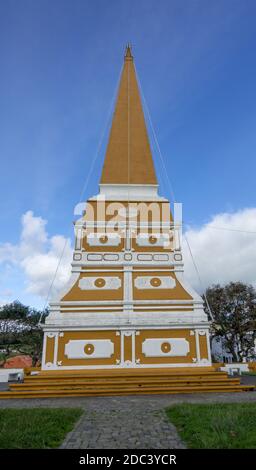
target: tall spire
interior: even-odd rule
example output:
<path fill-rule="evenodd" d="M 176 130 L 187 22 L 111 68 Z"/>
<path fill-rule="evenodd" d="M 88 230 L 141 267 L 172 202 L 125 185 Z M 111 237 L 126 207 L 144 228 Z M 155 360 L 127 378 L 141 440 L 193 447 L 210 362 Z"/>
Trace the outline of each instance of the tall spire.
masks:
<path fill-rule="evenodd" d="M 138 84 L 132 55 L 131 46 L 127 44 L 125 52 L 124 62 L 112 123 L 102 174 L 100 184 L 126 184 L 153 185 L 157 184 L 154 166 L 148 137 Z"/>
<path fill-rule="evenodd" d="M 131 45 L 129 44 L 127 44 L 125 52 L 125 56 L 124 59 L 127 60 L 133 60 L 133 58 L 131 50 Z"/>

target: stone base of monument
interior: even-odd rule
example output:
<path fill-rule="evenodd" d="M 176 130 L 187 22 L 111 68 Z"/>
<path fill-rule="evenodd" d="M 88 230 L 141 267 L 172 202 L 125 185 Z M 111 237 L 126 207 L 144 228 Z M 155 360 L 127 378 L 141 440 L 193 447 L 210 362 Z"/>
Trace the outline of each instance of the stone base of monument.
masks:
<path fill-rule="evenodd" d="M 152 394 L 167 394 L 225 392 L 231 392 L 254 391 L 254 385 L 240 385 L 240 378 L 229 378 L 226 372 L 218 372 L 212 367 L 199 367 L 194 370 L 190 368 L 169 369 L 167 368 L 159 370 L 153 369 L 145 369 L 141 370 L 135 369 L 114 370 L 66 371 L 42 371 L 36 376 L 26 376 L 23 384 L 11 384 L 9 392 L 0 392 L 0 398 L 29 398 L 101 396 Z"/>

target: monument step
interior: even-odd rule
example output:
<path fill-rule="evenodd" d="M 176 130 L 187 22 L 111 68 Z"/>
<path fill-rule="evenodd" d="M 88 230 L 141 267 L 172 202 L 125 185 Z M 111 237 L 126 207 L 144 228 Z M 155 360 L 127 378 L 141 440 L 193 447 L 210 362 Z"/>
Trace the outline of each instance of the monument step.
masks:
<path fill-rule="evenodd" d="M 223 376 L 227 377 L 227 372 L 221 372 L 217 371 L 213 368 L 195 368 L 195 370 L 191 370 L 191 368 L 185 368 L 180 368 L 170 369 L 160 368 L 147 368 L 107 369 L 75 370 L 57 370 L 41 371 L 36 375 L 27 375 L 25 380 L 37 380 L 39 376 L 42 380 L 46 379 L 47 380 L 56 379 L 56 377 L 63 379 L 78 378 L 97 378 L 102 377 L 111 379 L 115 377 L 119 378 L 122 377 L 161 377 L 165 376 L 172 377 L 187 376 L 185 377 L 204 376 L 214 376 L 218 377 Z"/>
<path fill-rule="evenodd" d="M 47 381 L 46 380 L 42 381 L 39 378 L 38 381 L 26 381 L 22 384 L 12 384 L 11 387 L 17 389 L 26 387 L 27 388 L 31 388 L 35 387 L 39 388 L 59 386 L 65 386 L 67 387 L 75 385 L 79 386 L 82 385 L 90 385 L 94 387 L 102 386 L 117 386 L 121 384 L 125 386 L 142 385 L 140 384 L 151 385 L 156 384 L 168 386 L 168 385 L 185 384 L 193 384 L 200 383 L 208 384 L 221 383 L 219 384 L 230 383 L 228 384 L 234 383 L 239 384 L 240 380 L 235 378 L 229 379 L 225 377 L 204 378 L 198 377 L 189 378 L 185 377 L 181 378 L 148 378 L 147 379 L 141 378 L 134 378 L 129 380 L 121 378 L 113 380 L 102 380 L 101 378 L 97 379 L 89 380 L 91 379 L 63 380 L 59 379 Z"/>
<path fill-rule="evenodd" d="M 40 373 L 34 376 L 29 375 L 25 377 L 24 383 L 16 384 L 11 384 L 9 391 L 0 393 L 0 398 L 30 398 L 88 396 L 100 396 L 144 394 L 169 394 L 192 393 L 229 392 L 240 392 L 253 390 L 255 386 L 250 386 L 240 385 L 240 378 L 229 378 L 226 372 L 216 372 L 213 367 L 206 368 L 196 368 L 192 370 L 187 368 L 179 368 L 173 369 L 169 368 L 159 369 L 148 368 L 132 369 L 82 370 L 78 371 L 40 371 Z"/>
<path fill-rule="evenodd" d="M 55 382 L 45 383 L 39 382 L 31 384 L 23 383 L 25 384 L 13 384 L 10 386 L 11 390 L 20 390 L 51 389 L 58 388 L 73 389 L 77 388 L 92 389 L 103 387 L 104 388 L 112 388 L 112 389 L 120 387 L 132 388 L 137 387 L 150 387 L 154 386 L 170 388 L 170 387 L 185 386 L 191 387 L 196 386 L 223 386 L 240 385 L 239 379 L 227 379 L 226 381 L 217 379 L 212 381 L 195 379 L 193 380 L 187 380 L 185 379 L 181 381 L 165 381 L 167 380 L 159 381 L 146 381 L 142 380 L 135 382 L 126 382 L 121 380 L 112 382 L 113 383 L 107 383 L 103 381 L 95 382 L 84 381 L 70 382 L 65 381 L 61 382 Z"/>
<path fill-rule="evenodd" d="M 72 397 L 95 396 L 111 396 L 147 394 L 173 394 L 204 393 L 214 393 L 251 391 L 255 388 L 253 386 L 235 385 L 225 385 L 207 386 L 192 386 L 191 387 L 185 386 L 163 387 L 165 388 L 151 386 L 146 389 L 141 387 L 127 389 L 127 387 L 113 389 L 109 388 L 98 388 L 93 390 L 73 389 L 65 389 L 60 390 L 56 389 L 50 390 L 38 390 L 28 391 L 24 390 L 4 392 L 0 392 L 0 399 L 3 398 L 15 399 L 20 398 L 49 398 Z"/>

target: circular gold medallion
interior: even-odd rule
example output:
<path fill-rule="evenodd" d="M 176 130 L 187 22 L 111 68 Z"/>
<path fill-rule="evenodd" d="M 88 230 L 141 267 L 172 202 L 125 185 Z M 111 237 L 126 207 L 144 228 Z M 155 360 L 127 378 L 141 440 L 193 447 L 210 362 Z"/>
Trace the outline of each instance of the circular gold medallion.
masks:
<path fill-rule="evenodd" d="M 169 342 L 165 342 L 163 343 L 162 343 L 161 347 L 161 351 L 164 353 L 169 353 L 171 350 L 171 346 Z"/>
<path fill-rule="evenodd" d="M 161 285 L 161 281 L 160 279 L 155 277 L 156 278 L 152 278 L 150 281 L 150 284 L 154 287 L 159 287 Z"/>
<path fill-rule="evenodd" d="M 104 287 L 106 283 L 105 279 L 101 278 L 97 278 L 94 283 L 96 287 L 100 288 Z"/>
<path fill-rule="evenodd" d="M 100 243 L 104 244 L 107 243 L 108 239 L 108 236 L 104 235 L 99 238 Z"/>
<path fill-rule="evenodd" d="M 88 344 L 90 343 L 86 344 L 84 348 L 84 352 L 88 355 L 89 355 L 93 354 L 94 350 L 95 349 L 93 344 Z"/>
<path fill-rule="evenodd" d="M 157 241 L 157 237 L 156 237 L 153 235 L 152 234 L 149 238 L 149 242 L 152 244 L 155 244 Z"/>

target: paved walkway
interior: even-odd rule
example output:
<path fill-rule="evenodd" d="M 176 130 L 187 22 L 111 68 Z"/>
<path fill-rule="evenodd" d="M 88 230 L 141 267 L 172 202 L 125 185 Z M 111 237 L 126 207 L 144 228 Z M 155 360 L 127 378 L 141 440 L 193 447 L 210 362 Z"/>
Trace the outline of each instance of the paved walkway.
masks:
<path fill-rule="evenodd" d="M 61 448 L 100 449 L 116 448 L 127 449 L 152 448 L 159 449 L 163 448 L 176 449 L 185 447 L 178 436 L 175 428 L 167 419 L 164 409 L 169 406 L 180 403 L 223 403 L 256 402 L 256 392 L 246 392 L 244 393 L 235 393 L 167 395 L 124 396 L 118 397 L 92 397 L 48 399 L 36 399 L 0 400 L 0 407 L 8 408 L 67 407 L 79 407 L 84 409 L 84 413 L 72 432 L 68 434 Z"/>
<path fill-rule="evenodd" d="M 177 449 L 185 447 L 177 433 L 175 428 L 168 420 L 163 410 L 148 412 L 146 404 L 140 403 L 140 409 L 126 411 L 112 407 L 114 409 L 85 412 L 74 430 L 68 434 L 61 448 L 93 449 Z"/>

